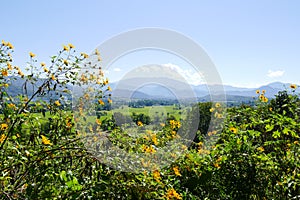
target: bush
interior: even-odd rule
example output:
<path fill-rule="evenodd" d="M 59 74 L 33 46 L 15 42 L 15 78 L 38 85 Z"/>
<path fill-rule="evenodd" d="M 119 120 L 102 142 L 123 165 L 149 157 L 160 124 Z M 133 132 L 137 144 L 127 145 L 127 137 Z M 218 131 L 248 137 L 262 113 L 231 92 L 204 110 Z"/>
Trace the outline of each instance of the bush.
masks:
<path fill-rule="evenodd" d="M 193 107 L 185 121 L 178 121 L 170 116 L 166 123 L 161 125 L 161 130 L 147 130 L 134 138 L 117 127 L 114 118 L 101 120 L 86 113 L 95 111 L 95 106 L 89 110 L 85 106 L 94 101 L 86 92 L 73 106 L 74 110 L 70 111 L 70 105 L 63 97 L 69 94 L 68 84 L 80 85 L 95 81 L 101 89 L 109 82 L 101 74 L 94 80 L 93 75 L 81 75 L 72 70 L 80 68 L 80 64 L 87 58 L 86 54 L 77 56 L 73 45 L 64 46 L 57 56 L 53 56 L 49 68 L 43 63 L 37 68 L 34 54 L 30 52 L 30 67 L 35 74 L 25 75 L 20 68 L 11 66 L 13 45 L 3 41 L 0 47 L 0 112 L 0 199 L 299 199 L 300 189 L 300 151 L 299 145 L 300 119 L 299 108 L 300 102 L 294 85 L 291 86 L 292 92 L 282 91 L 269 104 L 263 93 L 259 95 L 255 106 L 241 106 L 228 109 L 225 117 L 221 103 L 202 103 Z M 143 167 L 145 171 L 135 173 L 118 171 L 102 162 L 106 155 L 99 156 L 101 144 L 109 147 L 113 145 L 125 151 L 129 156 L 138 153 L 147 158 L 155 155 L 154 160 L 135 160 L 135 167 Z M 177 143 L 167 150 L 164 155 L 157 154 L 159 149 L 189 133 L 189 127 L 198 126 L 199 131 L 191 149 Z M 31 93 L 26 92 L 28 85 L 24 88 L 24 93 L 14 96 L 8 94 L 8 90 L 13 81 L 22 80 L 36 89 Z M 140 114 L 133 114 L 133 118 L 136 123 L 149 124 L 150 117 Z M 167 159 L 174 161 L 163 167 L 154 166 L 153 161 Z M 108 98 L 102 90 L 95 96 L 102 107 L 104 103 L 103 98 Z M 204 138 L 215 135 L 215 144 L 206 144 Z M 116 114 L 117 120 L 126 123 L 128 119 L 120 114 Z M 124 166 L 127 156 L 115 163 L 120 167 Z M 58 79 L 62 74 L 69 78 L 63 80 Z M 225 118 L 225 122 L 222 127 L 218 126 Z M 45 113 L 33 113 L 45 109 Z M 54 90 L 59 95 L 50 95 Z M 183 150 L 172 152 L 172 148 Z M 211 115 L 217 119 L 212 121 Z M 94 151 L 89 150 L 95 145 Z M 99 56 L 97 50 L 94 56 Z M 42 81 L 36 77 L 43 77 Z M 43 98 L 37 102 L 38 97 Z"/>

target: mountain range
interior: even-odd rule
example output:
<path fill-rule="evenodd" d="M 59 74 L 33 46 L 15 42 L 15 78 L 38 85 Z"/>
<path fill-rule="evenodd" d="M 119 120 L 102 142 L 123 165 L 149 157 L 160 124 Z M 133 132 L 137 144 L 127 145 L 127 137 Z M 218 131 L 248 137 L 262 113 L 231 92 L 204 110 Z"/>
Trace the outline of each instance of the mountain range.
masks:
<path fill-rule="evenodd" d="M 254 99 L 252 98 L 257 96 L 256 92 L 258 89 L 261 93 L 264 89 L 266 91 L 265 96 L 269 98 L 274 98 L 276 94 L 280 91 L 284 90 L 289 89 L 290 83 L 275 82 L 256 88 L 250 88 L 236 87 L 228 85 L 209 85 L 204 84 L 196 85 L 191 85 L 174 80 L 169 79 L 160 80 L 159 78 L 156 80 L 146 80 L 144 77 L 143 80 L 135 79 L 130 79 L 122 80 L 122 82 L 115 82 L 110 85 L 113 90 L 113 96 L 123 98 L 139 98 L 144 99 L 171 98 L 169 99 L 178 98 L 190 98 L 195 97 L 199 99 L 204 101 L 208 99 L 212 96 L 226 95 L 226 99 L 234 101 L 237 98 L 245 100 L 245 101 Z"/>
<path fill-rule="evenodd" d="M 265 96 L 272 98 L 280 91 L 285 90 L 289 90 L 290 83 L 275 82 L 256 88 L 248 88 L 236 87 L 228 85 L 209 85 L 204 84 L 196 85 L 192 85 L 176 80 L 165 78 L 149 78 L 145 77 L 143 78 L 132 78 L 114 82 L 109 85 L 112 89 L 112 97 L 115 98 L 138 99 L 183 99 L 196 98 L 200 101 L 206 101 L 210 100 L 212 96 L 222 96 L 226 95 L 226 101 L 249 101 L 253 100 L 253 97 L 257 97 L 256 90 L 266 90 Z M 8 93 L 12 96 L 23 93 L 24 80 L 16 77 L 15 79 L 7 89 Z M 80 88 L 68 86 L 68 89 L 76 92 L 80 91 Z M 36 83 L 43 83 L 42 79 Z M 29 91 L 32 89 L 28 87 Z"/>

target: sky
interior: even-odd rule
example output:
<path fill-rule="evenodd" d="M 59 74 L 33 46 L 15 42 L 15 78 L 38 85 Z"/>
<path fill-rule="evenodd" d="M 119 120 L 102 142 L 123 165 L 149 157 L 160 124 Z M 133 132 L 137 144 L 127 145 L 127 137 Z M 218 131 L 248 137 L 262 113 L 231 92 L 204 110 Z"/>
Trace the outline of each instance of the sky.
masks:
<path fill-rule="evenodd" d="M 12 0 L 1 2 L 1 16 L 0 39 L 11 42 L 15 46 L 14 59 L 14 64 L 24 68 L 29 60 L 28 52 L 32 51 L 36 54 L 39 61 L 49 63 L 49 57 L 56 54 L 61 49 L 63 44 L 73 43 L 79 52 L 91 52 L 100 44 L 120 33 L 139 28 L 152 27 L 174 30 L 190 38 L 203 48 L 213 62 L 222 80 L 223 84 L 244 87 L 255 87 L 277 81 L 300 84 L 299 74 L 300 70 L 300 1 L 294 0 L 281 1 L 277 0 L 232 0 L 220 1 L 212 0 L 208 1 L 200 0 L 175 1 L 167 0 L 162 1 L 156 0 L 107 1 L 99 0 L 53 0 L 49 1 L 31 0 L 23 1 Z M 175 56 L 157 52 L 144 51 L 141 57 L 141 52 L 121 58 L 110 67 L 107 73 L 112 79 L 116 79 L 135 66 L 152 63 L 161 64 L 165 66 L 175 66 L 185 73 L 185 77 L 191 76 L 194 72 L 189 72 L 191 67 L 186 63 Z M 194 76 L 192 84 L 199 83 Z"/>

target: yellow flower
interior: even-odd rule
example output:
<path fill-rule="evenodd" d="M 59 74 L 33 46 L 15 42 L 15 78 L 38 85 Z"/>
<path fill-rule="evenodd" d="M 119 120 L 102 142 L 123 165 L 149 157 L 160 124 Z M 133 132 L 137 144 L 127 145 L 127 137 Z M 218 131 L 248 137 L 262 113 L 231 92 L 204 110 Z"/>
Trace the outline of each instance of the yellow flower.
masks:
<path fill-rule="evenodd" d="M 82 73 L 80 80 L 80 81 L 85 82 L 89 81 L 88 80 L 88 78 L 83 74 Z"/>
<path fill-rule="evenodd" d="M 107 85 L 109 82 L 107 77 L 106 80 L 102 83 L 105 85 Z"/>
<path fill-rule="evenodd" d="M 107 88 L 108 91 L 112 91 L 111 87 L 109 85 Z"/>
<path fill-rule="evenodd" d="M 55 76 L 52 74 L 51 78 L 52 80 L 56 80 Z"/>
<path fill-rule="evenodd" d="M 176 192 L 175 189 L 172 188 L 168 190 L 166 196 L 166 197 L 168 200 L 175 199 L 179 200 L 182 199 L 181 195 Z"/>
<path fill-rule="evenodd" d="M 264 148 L 262 147 L 258 147 L 257 150 L 260 150 L 258 151 L 263 152 L 264 150 Z"/>
<path fill-rule="evenodd" d="M 266 92 L 266 90 L 262 90 L 262 93 L 265 94 Z"/>
<path fill-rule="evenodd" d="M 11 103 L 7 105 L 9 106 L 7 107 L 11 108 L 16 109 L 16 108 L 15 104 Z"/>
<path fill-rule="evenodd" d="M 8 62 L 7 63 L 7 68 L 8 70 L 12 70 L 13 69 L 11 64 Z"/>
<path fill-rule="evenodd" d="M 8 76 L 8 71 L 6 70 L 2 70 L 2 75 L 4 76 Z"/>
<path fill-rule="evenodd" d="M 220 118 L 218 119 L 223 118 L 223 115 L 221 114 L 217 114 L 217 118 Z"/>
<path fill-rule="evenodd" d="M 44 68 L 44 72 L 46 72 L 46 73 L 50 71 L 45 67 Z"/>
<path fill-rule="evenodd" d="M 260 94 L 260 90 L 256 90 L 256 94 Z"/>
<path fill-rule="evenodd" d="M 4 123 L 2 124 L 1 125 L 1 130 L 6 130 L 8 127 L 9 126 L 5 123 Z"/>
<path fill-rule="evenodd" d="M 108 103 L 112 103 L 112 100 L 110 99 L 108 99 Z"/>
<path fill-rule="evenodd" d="M 221 168 L 219 164 L 218 163 L 214 163 L 214 166 L 219 169 L 220 168 Z"/>
<path fill-rule="evenodd" d="M 149 146 L 149 147 L 145 145 L 142 145 L 142 148 L 143 152 L 150 153 L 154 153 L 157 151 L 151 146 Z"/>
<path fill-rule="evenodd" d="M 6 138 L 6 137 L 3 133 L 0 138 L 0 144 L 4 142 Z"/>
<path fill-rule="evenodd" d="M 10 85 L 6 83 L 2 86 L 7 87 Z"/>
<path fill-rule="evenodd" d="M 76 47 L 72 44 L 70 42 L 68 45 L 70 48 L 71 49 Z"/>
<path fill-rule="evenodd" d="M 66 65 L 68 65 L 68 61 L 67 60 L 63 60 L 63 63 Z"/>
<path fill-rule="evenodd" d="M 237 129 L 233 127 L 230 127 L 229 130 L 233 133 L 237 133 Z"/>
<path fill-rule="evenodd" d="M 30 52 L 29 53 L 30 57 L 32 58 L 36 56 L 34 53 Z"/>
<path fill-rule="evenodd" d="M 208 131 L 208 136 L 211 136 L 216 134 L 218 132 L 214 131 L 210 131 L 209 133 Z"/>
<path fill-rule="evenodd" d="M 69 51 L 69 47 L 65 45 L 63 45 L 63 50 L 65 51 Z"/>
<path fill-rule="evenodd" d="M 210 112 L 214 112 L 215 108 L 210 108 Z"/>
<path fill-rule="evenodd" d="M 220 103 L 216 103 L 215 106 L 217 108 L 221 106 L 221 104 Z"/>
<path fill-rule="evenodd" d="M 0 138 L 0 144 L 3 143 L 6 138 L 6 135 L 4 134 L 2 134 Z"/>
<path fill-rule="evenodd" d="M 153 140 L 151 141 L 155 144 L 153 145 L 158 145 L 158 143 L 156 135 L 154 134 L 151 139 Z"/>
<path fill-rule="evenodd" d="M 72 124 L 70 120 L 66 120 L 66 126 L 67 128 L 71 128 L 72 126 Z"/>
<path fill-rule="evenodd" d="M 84 95 L 84 99 L 89 99 L 89 97 L 90 97 L 88 93 L 87 93 L 85 94 Z"/>
<path fill-rule="evenodd" d="M 18 73 L 22 78 L 24 75 L 24 74 L 19 68 Z"/>
<path fill-rule="evenodd" d="M 5 46 L 6 46 L 6 43 L 3 39 L 2 41 L 2 45 Z"/>
<path fill-rule="evenodd" d="M 268 98 L 264 96 L 262 100 L 262 101 L 266 103 L 267 101 L 268 103 Z"/>
<path fill-rule="evenodd" d="M 9 42 L 5 45 L 11 49 L 13 49 L 15 47 Z"/>
<path fill-rule="evenodd" d="M 264 97 L 264 94 L 261 94 L 259 97 L 260 100 L 262 101 Z"/>
<path fill-rule="evenodd" d="M 42 139 L 42 143 L 46 145 L 52 145 L 49 139 L 48 139 L 43 135 L 41 135 Z"/>
<path fill-rule="evenodd" d="M 297 87 L 297 85 L 295 84 L 291 84 L 290 87 L 292 89 L 296 89 Z"/>
<path fill-rule="evenodd" d="M 160 182 L 161 176 L 159 171 L 157 170 L 156 169 L 153 173 L 153 175 L 154 179 L 158 182 Z"/>
<path fill-rule="evenodd" d="M 143 123 L 140 121 L 138 121 L 137 124 L 139 126 L 143 126 Z"/>
<path fill-rule="evenodd" d="M 41 64 L 42 67 L 45 67 L 46 65 L 43 61 Z"/>
<path fill-rule="evenodd" d="M 172 168 L 174 169 L 173 170 L 176 176 L 181 176 L 180 172 L 177 166 Z"/>
<path fill-rule="evenodd" d="M 58 100 L 53 103 L 57 106 L 61 106 L 61 104 Z"/>
<path fill-rule="evenodd" d="M 88 54 L 82 52 L 81 55 L 82 56 L 85 58 L 88 58 L 89 57 Z"/>
<path fill-rule="evenodd" d="M 95 50 L 95 55 L 100 55 L 100 53 L 98 49 Z"/>
<path fill-rule="evenodd" d="M 100 105 L 104 105 L 105 104 L 102 99 L 99 99 L 98 102 Z"/>
<path fill-rule="evenodd" d="M 164 123 L 160 123 L 160 126 L 164 127 L 166 125 Z"/>
<path fill-rule="evenodd" d="M 180 128 L 181 126 L 181 125 L 180 121 L 177 121 L 177 128 Z"/>
<path fill-rule="evenodd" d="M 98 119 L 96 119 L 96 123 L 99 125 L 101 125 L 101 121 Z"/>

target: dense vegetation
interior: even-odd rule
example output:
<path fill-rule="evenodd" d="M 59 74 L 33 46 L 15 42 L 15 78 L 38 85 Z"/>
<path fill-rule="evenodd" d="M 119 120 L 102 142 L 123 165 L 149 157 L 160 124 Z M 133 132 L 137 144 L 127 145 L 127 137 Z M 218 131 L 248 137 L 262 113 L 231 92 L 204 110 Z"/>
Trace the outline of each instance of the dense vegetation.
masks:
<path fill-rule="evenodd" d="M 77 56 L 73 45 L 64 46 L 57 56 L 53 56 L 49 68 L 44 62 L 37 66 L 36 55 L 30 52 L 30 65 L 26 76 L 19 67 L 11 65 L 13 46 L 8 42 L 2 41 L 0 48 L 0 103 L 1 107 L 0 124 L 0 199 L 300 199 L 300 158 L 299 154 L 300 104 L 295 85 L 291 85 L 292 94 L 282 90 L 271 102 L 264 95 L 265 91 L 257 91 L 257 101 L 255 106 L 242 106 L 224 109 L 220 103 L 199 103 L 189 113 L 187 119 L 167 118 L 159 130 L 145 130 L 144 124 L 149 120 L 147 116 L 136 114 L 132 116 L 143 134 L 138 137 L 133 137 L 119 128 L 116 124 L 105 132 L 102 131 L 108 122 L 89 117 L 84 111 L 84 102 L 89 101 L 90 96 L 84 93 L 73 112 L 61 109 L 71 103 L 62 97 L 70 92 L 65 86 L 70 83 L 75 85 L 94 82 L 99 86 L 96 98 L 100 105 L 110 104 L 111 100 L 106 93 L 109 89 L 101 90 L 108 82 L 99 68 L 99 76 L 95 77 L 81 74 L 76 71 L 88 56 L 83 53 Z M 200 117 L 197 135 L 192 139 L 190 146 L 176 145 L 182 150 L 166 154 L 173 162 L 162 167 L 157 166 L 145 161 L 136 162 L 136 166 L 146 170 L 125 172 L 111 167 L 86 146 L 86 135 L 88 131 L 93 133 L 92 138 L 94 145 L 107 140 L 130 154 L 136 152 L 145 154 L 145 158 L 156 155 L 160 149 L 185 135 L 189 125 L 193 123 L 195 117 Z M 19 77 L 25 80 L 22 94 L 13 98 L 5 91 L 14 77 Z M 55 91 L 59 94 L 52 97 L 51 101 L 43 101 L 42 96 L 51 95 L 51 91 Z M 44 117 L 28 110 L 29 104 L 31 109 L 41 110 L 46 109 Z M 211 122 L 211 115 L 224 122 L 221 127 Z M 207 143 L 207 137 L 215 137 L 214 144 Z M 36 82 L 38 76 L 43 76 L 44 82 Z M 192 112 L 199 106 L 198 116 Z M 125 160 L 120 160 L 119 165 L 125 164 Z M 29 85 L 33 92 L 27 93 Z M 100 60 L 97 50 L 94 55 Z"/>

